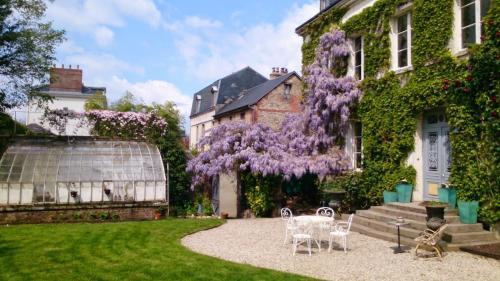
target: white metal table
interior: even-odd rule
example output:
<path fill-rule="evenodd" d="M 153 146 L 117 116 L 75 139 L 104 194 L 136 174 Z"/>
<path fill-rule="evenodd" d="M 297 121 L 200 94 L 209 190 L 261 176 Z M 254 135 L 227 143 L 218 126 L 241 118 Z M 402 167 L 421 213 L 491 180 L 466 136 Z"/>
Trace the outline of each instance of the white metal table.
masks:
<path fill-rule="evenodd" d="M 329 217 L 314 215 L 303 215 L 299 216 L 292 217 L 297 223 L 302 224 L 310 224 L 313 226 L 312 230 L 319 229 L 317 226 L 321 225 L 323 223 L 331 223 L 333 222 L 333 218 Z M 318 239 L 313 238 L 313 239 L 317 245 L 319 250 L 321 251 L 321 241 Z"/>

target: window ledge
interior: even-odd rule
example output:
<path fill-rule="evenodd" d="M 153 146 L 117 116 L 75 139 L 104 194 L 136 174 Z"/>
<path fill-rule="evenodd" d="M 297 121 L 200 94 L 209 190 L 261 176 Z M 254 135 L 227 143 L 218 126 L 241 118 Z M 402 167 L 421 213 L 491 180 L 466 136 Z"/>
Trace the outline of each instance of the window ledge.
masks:
<path fill-rule="evenodd" d="M 413 70 L 413 66 L 411 64 L 410 66 L 402 67 L 403 68 L 398 68 L 394 70 L 395 74 L 401 74 L 406 72 L 411 71 Z"/>
<path fill-rule="evenodd" d="M 452 55 L 458 58 L 464 57 L 468 55 L 468 49 L 463 49 L 459 50 L 453 53 Z"/>

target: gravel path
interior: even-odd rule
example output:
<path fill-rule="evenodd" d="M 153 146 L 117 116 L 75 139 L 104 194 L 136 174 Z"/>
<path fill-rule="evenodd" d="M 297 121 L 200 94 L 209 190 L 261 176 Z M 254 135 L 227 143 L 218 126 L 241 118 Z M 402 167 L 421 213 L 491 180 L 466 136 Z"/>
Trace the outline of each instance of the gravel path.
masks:
<path fill-rule="evenodd" d="M 482 257 L 463 252 L 447 252 L 442 262 L 436 259 L 421 259 L 415 260 L 410 253 L 394 254 L 390 248 L 394 243 L 372 238 L 352 231 L 349 236 L 349 250 L 346 255 L 337 244 L 331 254 L 324 250 L 319 253 L 317 248 L 313 248 L 313 256 L 308 256 L 305 251 L 299 252 L 293 257 L 291 244 L 283 245 L 283 225 L 281 219 L 259 219 L 229 220 L 222 226 L 190 235 L 182 239 L 182 244 L 194 251 L 234 262 L 250 264 L 256 266 L 305 275 L 321 279 L 336 280 L 465 280 L 500 280 L 500 262 L 496 260 Z"/>

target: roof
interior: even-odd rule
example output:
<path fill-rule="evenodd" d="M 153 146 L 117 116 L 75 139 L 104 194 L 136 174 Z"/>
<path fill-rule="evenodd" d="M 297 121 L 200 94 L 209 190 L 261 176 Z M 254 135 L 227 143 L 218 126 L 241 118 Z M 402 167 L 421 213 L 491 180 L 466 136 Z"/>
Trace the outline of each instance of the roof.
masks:
<path fill-rule="evenodd" d="M 70 96 L 79 97 L 86 97 L 94 94 L 97 92 L 101 92 L 106 93 L 106 87 L 104 87 L 82 86 L 81 92 L 65 91 L 61 90 L 50 90 L 48 86 L 45 86 L 40 89 L 41 92 L 51 95 L 56 96 L 63 96 L 72 97 Z"/>
<path fill-rule="evenodd" d="M 295 29 L 295 32 L 300 35 L 301 29 L 308 24 L 312 22 L 320 16 L 325 13 L 332 8 L 341 2 L 343 0 L 334 0 L 330 2 L 328 7 L 326 7 L 307 21 L 303 23 Z"/>
<path fill-rule="evenodd" d="M 243 91 L 239 98 L 233 102 L 226 105 L 216 112 L 215 117 L 221 116 L 233 111 L 248 107 L 255 104 L 273 90 L 286 81 L 291 77 L 295 75 L 300 78 L 296 72 L 294 71 L 263 83 L 245 91 Z"/>
<path fill-rule="evenodd" d="M 215 81 L 193 95 L 193 102 L 190 116 L 193 116 L 207 112 L 214 109 L 212 87 L 217 87 L 218 89 L 216 104 L 225 104 L 230 99 L 236 99 L 242 90 L 248 89 L 268 81 L 268 79 L 248 66 L 247 67 Z M 197 96 L 201 96 L 201 104 L 198 112 L 196 104 Z"/>
<path fill-rule="evenodd" d="M 10 145 L 0 160 L 0 183 L 15 183 L 74 182 L 131 181 L 165 181 L 165 176 L 162 159 L 159 151 L 156 146 L 144 142 L 134 141 L 96 140 L 85 138 L 73 138 L 70 142 L 62 139 L 43 138 L 31 139 L 18 139 Z"/>

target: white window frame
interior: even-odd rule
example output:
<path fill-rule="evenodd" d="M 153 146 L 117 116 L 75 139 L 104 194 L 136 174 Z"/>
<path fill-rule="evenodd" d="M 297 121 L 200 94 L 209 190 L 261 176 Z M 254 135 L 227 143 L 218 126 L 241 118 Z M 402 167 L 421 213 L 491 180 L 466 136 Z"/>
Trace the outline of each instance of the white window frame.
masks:
<path fill-rule="evenodd" d="M 412 67 L 412 30 L 412 11 L 408 11 L 400 15 L 395 18 L 394 28 L 395 38 L 396 43 L 395 46 L 395 69 L 403 69 Z M 399 59 L 399 53 L 405 49 L 399 51 L 399 35 L 407 32 L 407 45 L 406 49 L 407 53 L 407 64 L 404 66 L 400 66 Z M 407 17 L 407 27 L 405 31 L 399 32 L 399 22 L 398 20 L 402 17 Z"/>
<path fill-rule="evenodd" d="M 459 35 L 459 42 L 460 50 L 466 50 L 468 47 L 463 45 L 463 30 L 468 27 L 475 25 L 475 43 L 480 45 L 481 41 L 482 27 L 482 21 L 481 8 L 482 0 L 475 0 L 468 4 L 462 7 L 463 0 L 457 0 L 458 7 L 457 12 L 457 24 L 459 27 L 458 31 Z M 474 23 L 466 26 L 462 26 L 462 12 L 463 8 L 470 5 L 475 5 L 474 9 L 475 15 Z"/>
<path fill-rule="evenodd" d="M 352 63 L 353 77 L 355 77 L 360 80 L 364 80 L 364 38 L 363 36 L 359 36 L 351 39 L 352 49 Z M 361 41 L 360 48 L 359 52 L 361 52 L 361 60 L 360 64 L 361 68 L 361 72 L 360 77 L 356 77 L 356 65 L 357 67 L 356 60 L 356 52 L 357 54 L 356 47 L 356 39 L 358 39 L 358 37 Z"/>
<path fill-rule="evenodd" d="M 357 121 L 353 122 L 353 166 L 355 170 L 362 170 L 363 156 L 363 143 L 362 139 L 363 133 L 362 128 L 362 124 L 360 121 Z M 358 127 L 359 126 L 361 131 L 359 136 L 357 135 Z M 360 149 L 358 152 L 358 146 L 357 148 L 358 140 L 360 143 Z M 358 155 L 360 155 L 360 161 L 358 164 Z"/>

